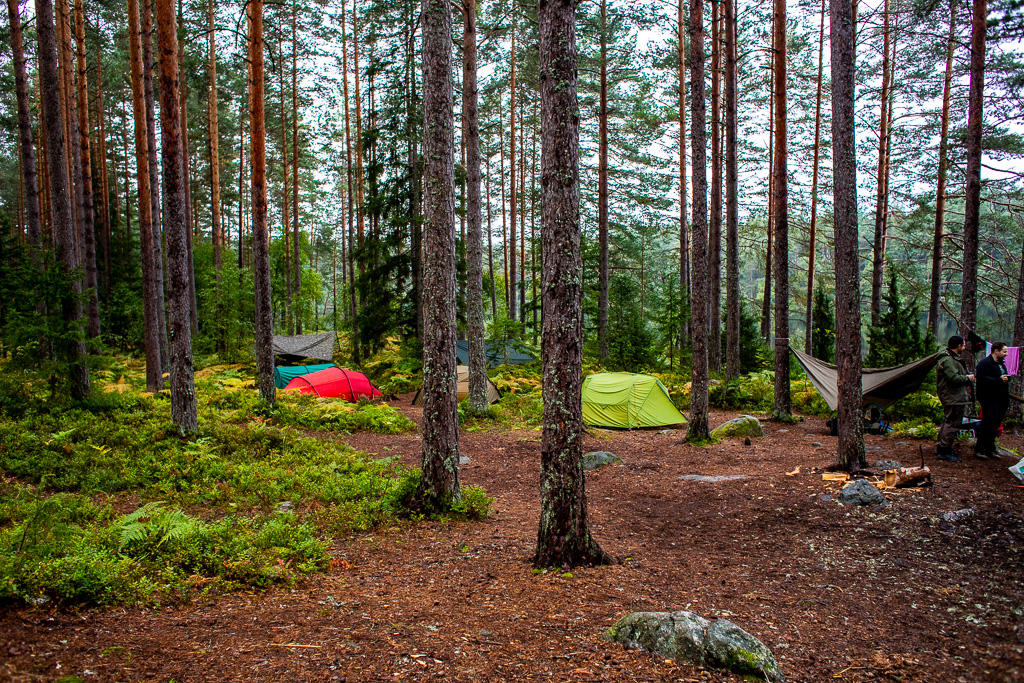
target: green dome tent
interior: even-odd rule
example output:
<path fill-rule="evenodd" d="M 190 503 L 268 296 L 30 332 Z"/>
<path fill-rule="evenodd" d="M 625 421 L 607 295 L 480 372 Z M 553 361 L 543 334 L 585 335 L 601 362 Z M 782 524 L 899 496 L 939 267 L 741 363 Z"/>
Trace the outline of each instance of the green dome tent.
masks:
<path fill-rule="evenodd" d="M 279 366 L 275 367 L 275 385 L 277 389 L 284 389 L 289 383 L 294 378 L 337 366 L 331 362 L 327 364 L 304 365 L 294 366 Z"/>
<path fill-rule="evenodd" d="M 686 419 L 675 407 L 664 386 L 653 376 L 622 372 L 618 373 L 598 373 L 585 378 L 582 388 L 582 410 L 584 422 L 588 425 L 630 429 L 635 428 L 674 425 L 685 423 Z"/>

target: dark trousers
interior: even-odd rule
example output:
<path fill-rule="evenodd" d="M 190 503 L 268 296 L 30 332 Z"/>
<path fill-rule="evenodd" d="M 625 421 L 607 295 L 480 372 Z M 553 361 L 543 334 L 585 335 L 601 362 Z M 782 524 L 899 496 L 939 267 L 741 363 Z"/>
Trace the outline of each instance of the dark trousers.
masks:
<path fill-rule="evenodd" d="M 945 415 L 944 420 L 939 429 L 937 448 L 937 452 L 951 452 L 957 435 L 962 425 L 963 419 L 966 413 L 967 406 L 962 404 L 944 406 Z"/>
<path fill-rule="evenodd" d="M 995 441 L 999 427 L 1005 417 L 1009 404 L 995 403 L 989 403 L 981 405 L 981 422 L 980 431 L 976 444 L 975 451 L 984 454 L 992 454 L 995 450 Z"/>

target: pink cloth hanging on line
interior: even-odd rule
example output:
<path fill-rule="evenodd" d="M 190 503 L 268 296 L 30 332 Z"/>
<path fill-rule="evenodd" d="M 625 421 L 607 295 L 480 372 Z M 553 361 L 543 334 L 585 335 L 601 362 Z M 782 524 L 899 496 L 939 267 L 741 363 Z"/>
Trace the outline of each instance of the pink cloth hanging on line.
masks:
<path fill-rule="evenodd" d="M 1007 347 L 1007 355 L 1004 361 L 1007 371 L 1010 376 L 1015 376 L 1018 374 L 1020 367 L 1020 347 Z"/>

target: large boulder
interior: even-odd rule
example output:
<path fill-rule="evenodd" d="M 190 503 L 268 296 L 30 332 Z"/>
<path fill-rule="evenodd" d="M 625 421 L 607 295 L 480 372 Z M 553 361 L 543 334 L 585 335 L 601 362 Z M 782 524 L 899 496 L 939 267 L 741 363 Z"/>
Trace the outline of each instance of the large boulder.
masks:
<path fill-rule="evenodd" d="M 880 490 L 864 479 L 859 479 L 852 482 L 842 489 L 839 496 L 841 502 L 847 505 L 868 506 L 887 506 L 888 502 Z"/>
<path fill-rule="evenodd" d="M 730 437 L 762 437 L 764 434 L 760 422 L 756 417 L 749 415 L 742 415 L 742 416 L 732 419 L 724 423 L 715 429 L 711 434 L 712 438 L 720 439 Z"/>
<path fill-rule="evenodd" d="M 622 462 L 620 458 L 609 452 L 603 451 L 586 452 L 582 458 L 582 465 L 585 470 L 594 470 L 609 465 Z"/>
<path fill-rule="evenodd" d="M 727 670 L 742 676 L 774 682 L 785 680 L 771 652 L 763 643 L 728 620 L 720 619 L 713 622 L 689 611 L 670 612 L 637 612 L 625 616 L 603 635 L 604 640 L 619 643 L 630 648 L 645 650 L 662 657 L 693 665 Z"/>

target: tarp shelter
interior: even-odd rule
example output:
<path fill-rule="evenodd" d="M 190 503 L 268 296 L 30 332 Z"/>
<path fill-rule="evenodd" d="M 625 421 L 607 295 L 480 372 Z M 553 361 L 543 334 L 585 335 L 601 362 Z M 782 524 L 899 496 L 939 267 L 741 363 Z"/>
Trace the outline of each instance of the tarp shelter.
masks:
<path fill-rule="evenodd" d="M 290 381 L 296 377 L 324 370 L 336 366 L 329 363 L 327 364 L 322 364 L 291 366 L 281 366 L 275 367 L 275 386 L 279 389 L 283 389 L 288 385 Z"/>
<path fill-rule="evenodd" d="M 457 366 L 457 400 L 461 401 L 468 397 L 469 369 L 467 365 Z M 500 400 L 501 396 L 495 385 L 494 385 L 488 377 L 486 385 L 488 403 L 492 404 Z M 422 389 L 417 391 L 412 403 L 412 405 L 423 405 Z"/>
<path fill-rule="evenodd" d="M 619 372 L 615 373 L 600 373 L 587 376 L 584 380 L 582 388 L 582 408 L 583 420 L 587 425 L 620 428 L 654 427 L 681 424 L 687 421 L 674 405 L 667 391 L 660 381 L 649 375 Z"/>
<path fill-rule="evenodd" d="M 326 332 L 324 333 L 290 336 L 274 335 L 272 339 L 272 349 L 274 354 L 283 358 L 289 362 L 297 362 L 307 358 L 313 358 L 326 361 L 332 361 L 337 339 L 337 332 Z"/>
<path fill-rule="evenodd" d="M 501 343 L 485 344 L 485 357 L 488 368 L 493 368 L 503 364 L 514 365 L 530 363 L 538 360 L 528 350 L 511 342 Z M 458 363 L 462 365 L 468 365 L 469 351 L 469 340 L 459 340 L 456 347 Z"/>
<path fill-rule="evenodd" d="M 883 410 L 909 394 L 919 389 L 930 371 L 937 363 L 939 354 L 934 354 L 905 365 L 880 369 L 870 368 L 861 368 L 862 390 L 862 408 L 873 404 Z M 836 366 L 825 362 L 790 347 L 790 351 L 794 354 L 806 373 L 808 378 L 832 410 L 836 410 L 838 405 L 838 375 Z"/>
<path fill-rule="evenodd" d="M 283 393 L 313 393 L 322 398 L 341 398 L 354 403 L 361 398 L 375 398 L 383 396 L 370 382 L 364 374 L 354 371 L 331 366 L 323 370 L 293 378 L 283 390 Z"/>

